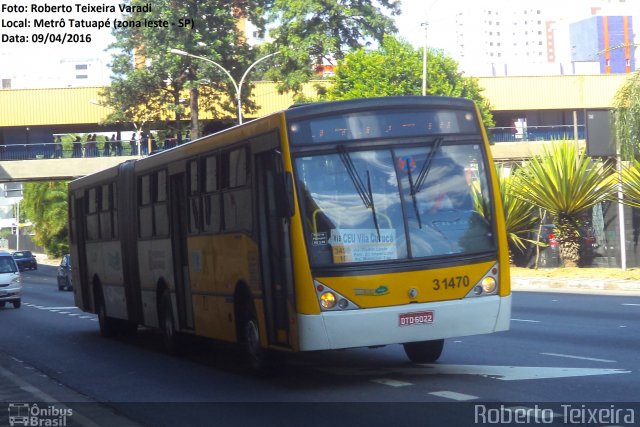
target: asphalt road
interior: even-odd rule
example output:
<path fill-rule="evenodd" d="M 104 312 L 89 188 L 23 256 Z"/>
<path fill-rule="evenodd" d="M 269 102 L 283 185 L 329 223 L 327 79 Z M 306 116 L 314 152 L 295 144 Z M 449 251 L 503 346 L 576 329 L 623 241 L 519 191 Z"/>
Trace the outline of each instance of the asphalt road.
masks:
<path fill-rule="evenodd" d="M 59 386 L 46 390 L 49 395 L 59 394 L 58 401 L 100 401 L 124 416 L 142 425 L 211 425 L 212 418 L 224 425 L 283 425 L 285 418 L 293 425 L 407 425 L 473 425 L 480 404 L 533 408 L 537 405 L 554 405 L 555 421 L 562 420 L 563 403 L 584 411 L 603 402 L 606 407 L 634 408 L 636 423 L 640 418 L 640 339 L 640 296 L 616 296 L 523 292 L 514 293 L 511 331 L 486 336 L 466 337 L 447 341 L 441 360 L 432 365 L 410 364 L 399 345 L 373 349 L 361 349 L 293 355 L 287 358 L 285 367 L 273 377 L 256 377 L 244 366 L 240 352 L 230 345 L 190 339 L 183 355 L 176 357 L 163 353 L 158 332 L 140 329 L 136 336 L 107 339 L 100 337 L 96 317 L 74 308 L 72 293 L 57 291 L 54 267 L 43 266 L 37 271 L 23 273 L 23 307 L 17 310 L 10 306 L 0 310 L 0 353 L 11 358 L 11 363 L 39 373 Z"/>

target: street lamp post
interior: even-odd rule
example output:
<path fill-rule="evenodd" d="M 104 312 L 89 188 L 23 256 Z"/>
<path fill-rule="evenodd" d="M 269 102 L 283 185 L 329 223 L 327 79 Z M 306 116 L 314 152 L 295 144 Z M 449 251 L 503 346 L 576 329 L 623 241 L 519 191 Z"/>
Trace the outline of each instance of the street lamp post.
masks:
<path fill-rule="evenodd" d="M 428 22 L 424 22 L 420 24 L 423 26 L 425 30 L 425 36 L 423 52 L 423 66 L 422 87 L 422 96 L 426 96 L 427 80 L 427 28 Z"/>
<path fill-rule="evenodd" d="M 236 98 L 238 114 L 238 123 L 242 124 L 243 120 L 242 115 L 242 87 L 246 77 L 251 70 L 259 63 L 281 52 L 272 53 L 260 58 L 251 64 L 244 73 L 238 84 L 227 69 L 218 63 L 210 59 L 200 56 L 192 54 L 182 50 L 173 48 L 170 52 L 178 55 L 190 57 L 205 61 L 214 65 L 224 72 L 231 81 L 236 92 Z"/>

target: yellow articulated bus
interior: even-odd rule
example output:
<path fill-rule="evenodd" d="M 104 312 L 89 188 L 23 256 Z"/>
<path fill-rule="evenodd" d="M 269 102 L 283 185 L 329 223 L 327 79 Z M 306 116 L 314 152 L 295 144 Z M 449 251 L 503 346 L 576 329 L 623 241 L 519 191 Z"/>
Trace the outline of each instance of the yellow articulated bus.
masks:
<path fill-rule="evenodd" d="M 402 344 L 410 361 L 433 362 L 440 356 L 446 338 L 503 331 L 509 328 L 511 301 L 507 240 L 498 186 L 487 138 L 476 107 L 470 100 L 441 97 L 390 97 L 300 105 L 142 159 L 128 162 L 72 182 L 69 186 L 71 245 L 75 301 L 82 310 L 98 314 L 101 333 L 106 336 L 137 329 L 138 324 L 161 329 L 168 350 L 177 350 L 180 335 L 189 334 L 242 344 L 253 367 L 260 368 L 276 353 Z"/>

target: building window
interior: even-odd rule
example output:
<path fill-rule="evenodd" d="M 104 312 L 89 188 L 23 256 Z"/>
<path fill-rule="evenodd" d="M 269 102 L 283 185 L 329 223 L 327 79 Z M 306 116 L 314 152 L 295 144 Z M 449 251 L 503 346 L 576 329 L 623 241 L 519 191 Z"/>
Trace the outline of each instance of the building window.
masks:
<path fill-rule="evenodd" d="M 11 89 L 11 79 L 2 79 L 2 89 Z"/>
<path fill-rule="evenodd" d="M 76 79 L 88 79 L 88 75 L 76 75 Z"/>
<path fill-rule="evenodd" d="M 76 66 L 75 64 L 75 69 L 78 70 L 87 70 L 88 68 L 87 64 L 77 64 Z"/>

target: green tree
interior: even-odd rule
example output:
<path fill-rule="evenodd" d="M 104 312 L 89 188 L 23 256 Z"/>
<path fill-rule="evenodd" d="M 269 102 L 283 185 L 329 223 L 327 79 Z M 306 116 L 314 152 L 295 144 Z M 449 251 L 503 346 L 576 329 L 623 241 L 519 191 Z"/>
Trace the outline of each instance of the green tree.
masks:
<path fill-rule="evenodd" d="M 396 29 L 392 16 L 400 14 L 400 6 L 397 0 L 273 0 L 269 6 L 264 8 L 265 21 L 274 25 L 269 31 L 269 36 L 273 39 L 270 49 L 280 51 L 279 66 L 271 69 L 266 76 L 273 80 L 281 82 L 280 89 L 298 92 L 302 84 L 308 81 L 314 74 L 315 67 L 320 64 L 332 63 L 343 58 L 347 52 L 382 41 L 385 34 L 395 33 Z"/>
<path fill-rule="evenodd" d="M 137 22 L 165 20 L 171 24 L 166 28 L 146 27 L 120 27 L 113 30 L 116 41 L 112 47 L 116 50 L 112 62 L 112 84 L 104 92 L 105 103 L 114 110 L 108 120 L 115 121 L 135 122 L 141 125 L 173 115 L 175 131 L 180 129 L 180 121 L 189 115 L 191 122 L 191 133 L 194 138 L 200 136 L 199 113 L 199 99 L 201 95 L 205 97 L 204 107 L 216 117 L 235 111 L 235 91 L 229 78 L 216 67 L 204 61 L 170 53 L 171 48 L 181 49 L 195 55 L 202 56 L 218 63 L 238 79 L 243 71 L 253 59 L 253 54 L 237 27 L 238 20 L 252 16 L 251 7 L 254 3 L 237 0 L 186 0 L 179 2 L 172 0 L 157 0 L 147 12 L 135 12 L 125 15 L 123 19 Z M 185 18 L 192 19 L 194 28 L 181 27 L 178 23 Z M 131 0 L 131 6 L 143 6 L 149 2 L 141 0 Z M 244 106 L 251 108 L 252 104 L 247 100 Z M 184 98 L 188 92 L 188 100 Z"/>
<path fill-rule="evenodd" d="M 521 178 L 513 182 L 513 190 L 518 197 L 539 207 L 553 216 L 561 257 L 567 267 L 579 266 L 580 258 L 579 228 L 583 216 L 595 205 L 610 198 L 615 188 L 615 180 L 611 179 L 612 168 L 610 164 L 599 163 L 595 162 L 583 152 L 579 152 L 574 142 L 567 141 L 556 141 L 540 156 L 536 156 L 527 161 L 519 171 Z"/>
<path fill-rule="evenodd" d="M 54 256 L 61 256 L 69 251 L 68 231 L 67 190 L 67 183 L 57 181 L 55 182 L 46 182 L 28 183 L 24 185 L 24 197 L 21 205 L 27 217 L 34 223 L 35 235 L 35 241 L 38 245 L 43 246 L 47 254 Z"/>
<path fill-rule="evenodd" d="M 334 86 L 328 90 L 328 99 L 343 99 L 401 95 L 420 95 L 422 91 L 423 54 L 420 49 L 416 49 L 408 42 L 385 35 L 383 42 L 377 49 L 372 51 L 362 48 L 348 54 L 337 65 Z M 437 50 L 428 50 L 427 73 L 427 94 L 434 95 L 469 98 L 475 101 L 480 109 L 485 126 L 489 127 L 494 125 L 488 101 L 481 94 L 482 90 L 479 86 L 477 79 L 461 76 L 456 61 Z"/>
<path fill-rule="evenodd" d="M 617 143 L 620 148 L 622 156 L 626 159 L 633 159 L 637 154 L 640 147 L 640 71 L 636 71 L 627 79 L 623 85 L 617 92 L 614 99 L 614 127 Z"/>

